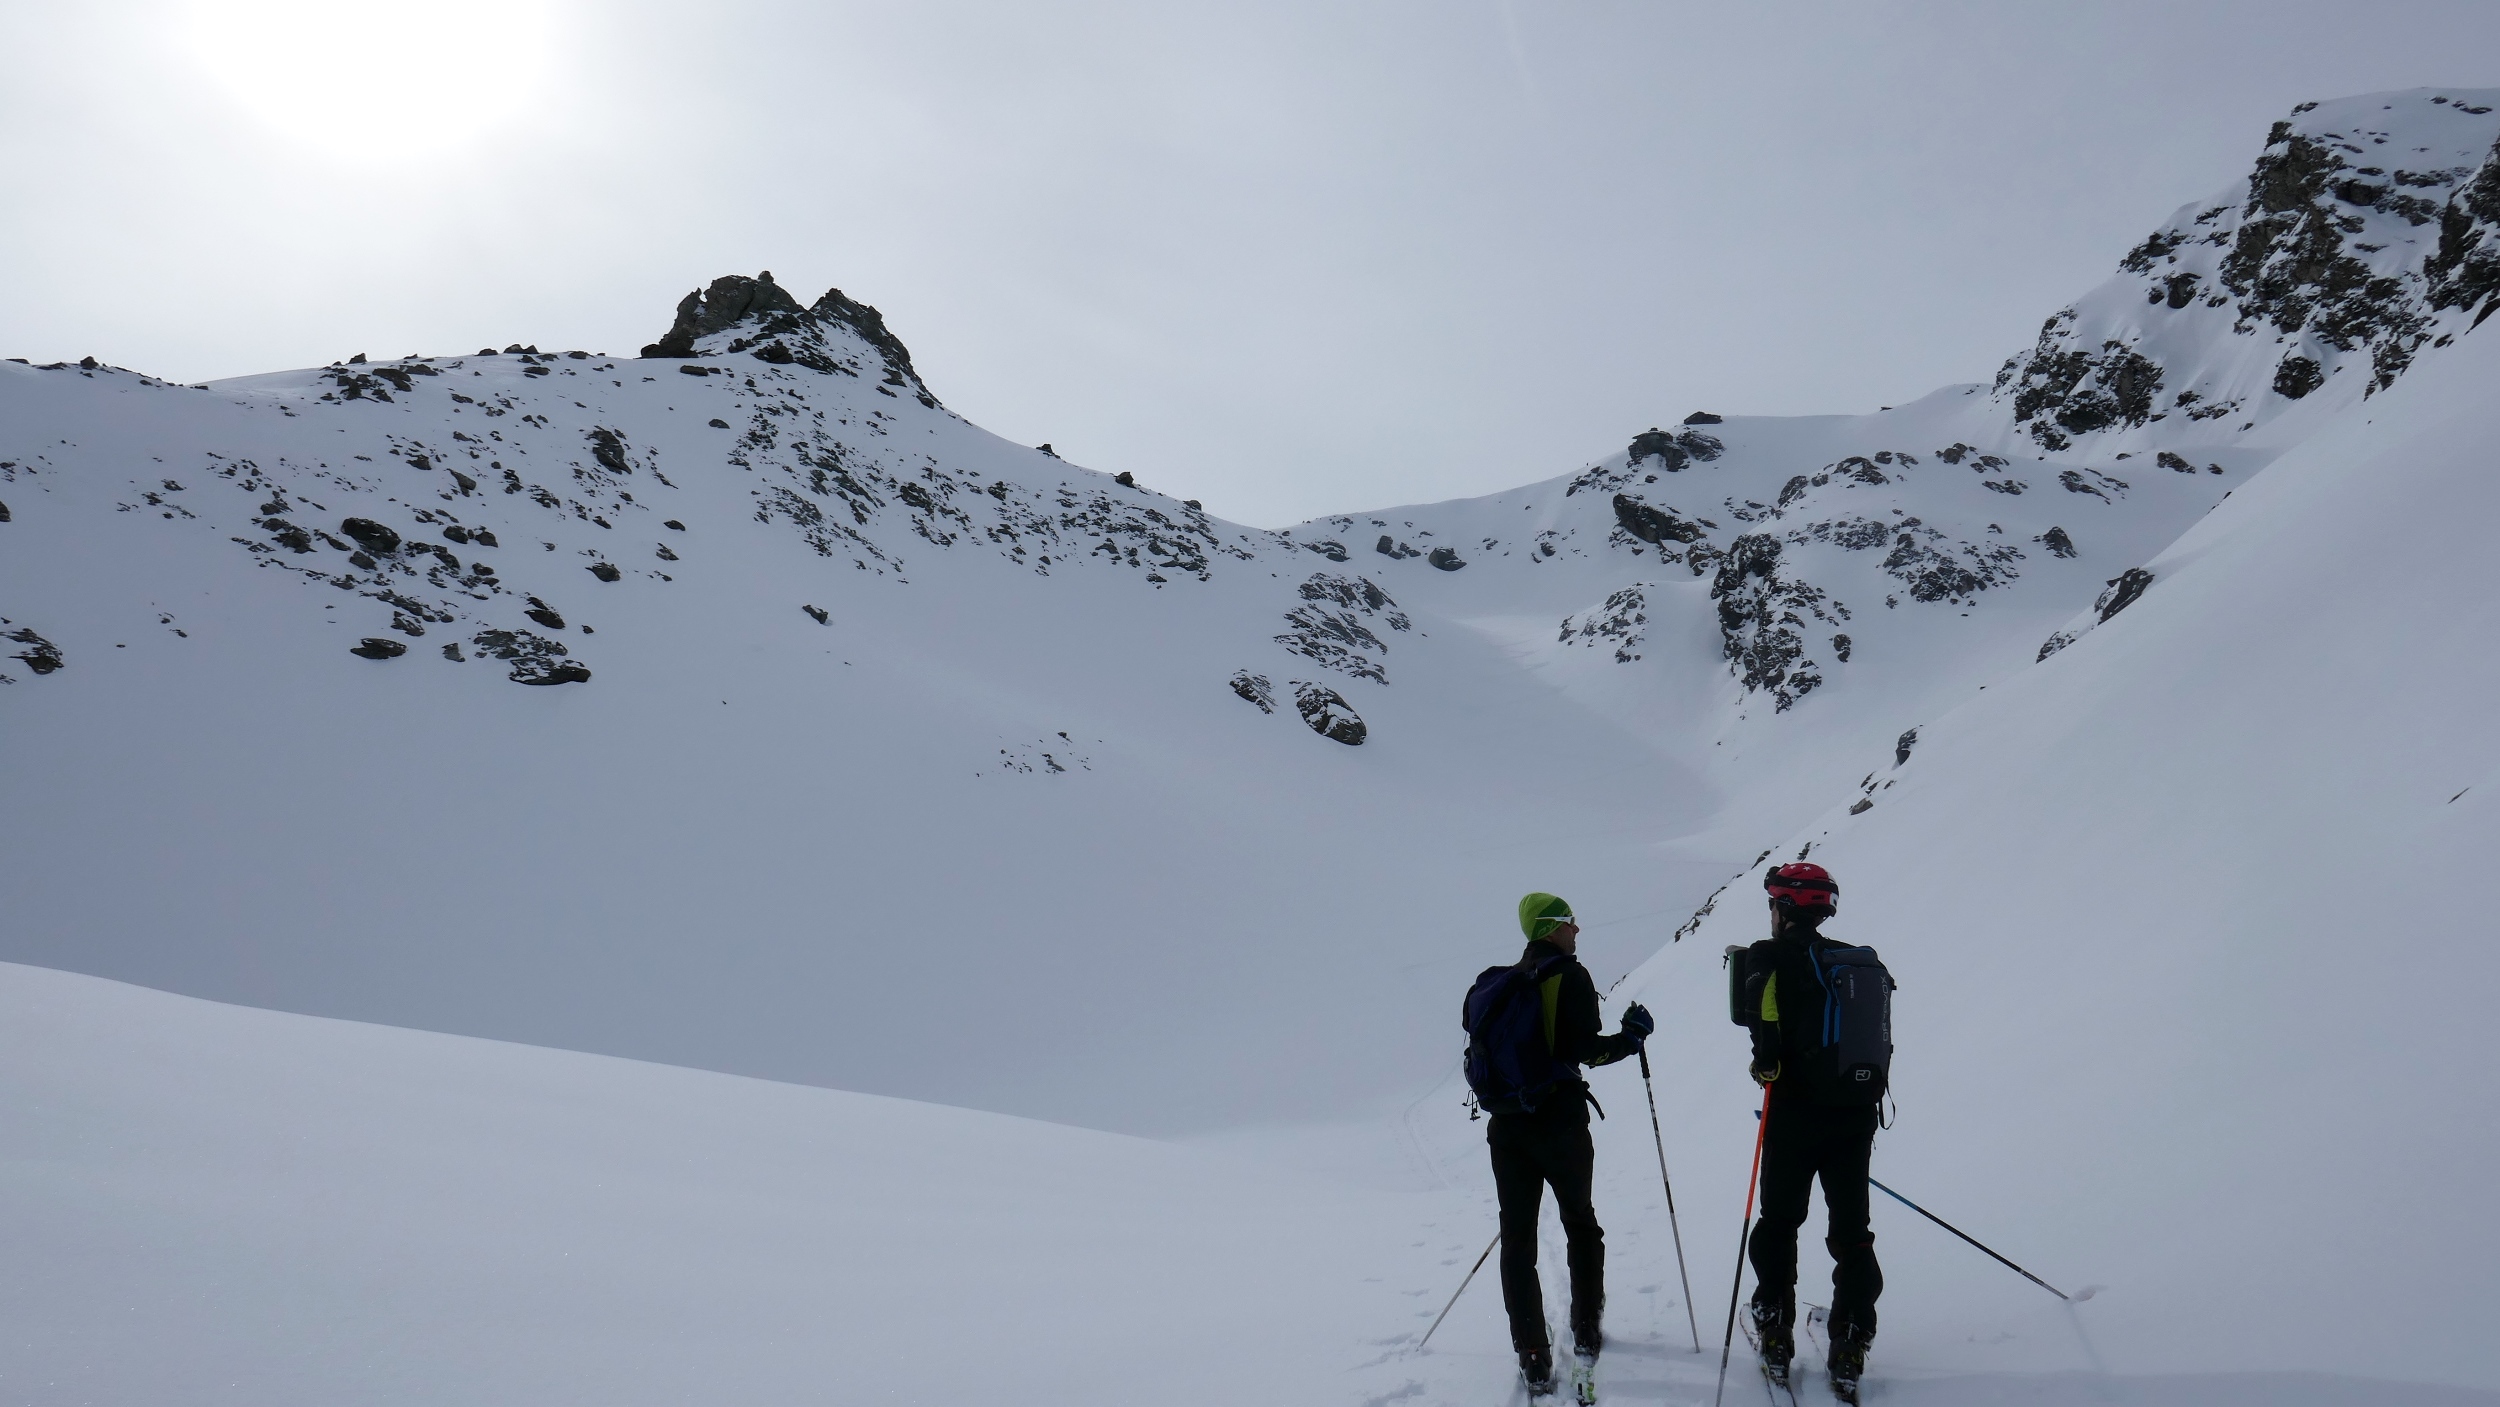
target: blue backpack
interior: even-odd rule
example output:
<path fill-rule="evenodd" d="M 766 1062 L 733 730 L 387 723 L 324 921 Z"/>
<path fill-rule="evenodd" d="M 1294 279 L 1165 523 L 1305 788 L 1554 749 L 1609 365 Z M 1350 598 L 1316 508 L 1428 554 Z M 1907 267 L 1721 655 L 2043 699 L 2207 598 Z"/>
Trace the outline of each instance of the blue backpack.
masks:
<path fill-rule="evenodd" d="M 1570 1067 L 1555 1058 L 1545 1033 L 1539 984 L 1569 958 L 1558 954 L 1532 967 L 1525 963 L 1487 968 L 1473 983 L 1463 1006 L 1463 1025 L 1469 1037 L 1465 1058 L 1465 1075 L 1479 1105 L 1490 1113 L 1532 1113 L 1542 1099 L 1571 1074 Z"/>

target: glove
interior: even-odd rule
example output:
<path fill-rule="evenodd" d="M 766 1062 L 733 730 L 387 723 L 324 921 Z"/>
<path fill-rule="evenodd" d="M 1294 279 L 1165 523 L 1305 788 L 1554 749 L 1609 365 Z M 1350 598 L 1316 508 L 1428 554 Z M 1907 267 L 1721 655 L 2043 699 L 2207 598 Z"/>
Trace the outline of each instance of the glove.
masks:
<path fill-rule="evenodd" d="M 1750 1067 L 1749 1072 L 1756 1085 L 1767 1087 L 1778 1079 L 1781 1073 L 1781 1063 L 1776 1060 L 1754 1062 Z"/>
<path fill-rule="evenodd" d="M 1644 1042 L 1655 1030 L 1655 1020 L 1644 1006 L 1636 1002 L 1627 1007 L 1621 1016 L 1621 1028 L 1624 1033 L 1631 1036 L 1638 1042 Z"/>

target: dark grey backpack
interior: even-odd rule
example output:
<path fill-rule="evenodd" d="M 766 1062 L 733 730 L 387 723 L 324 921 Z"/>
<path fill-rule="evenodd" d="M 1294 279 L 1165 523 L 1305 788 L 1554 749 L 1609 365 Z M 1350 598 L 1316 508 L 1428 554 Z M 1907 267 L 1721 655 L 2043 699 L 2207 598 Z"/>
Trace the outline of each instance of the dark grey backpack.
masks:
<path fill-rule="evenodd" d="M 1824 992 L 1824 1019 L 1818 1047 L 1812 1052 L 1804 1072 L 1808 1091 L 1819 1104 L 1868 1107 L 1880 1103 L 1888 1088 L 1889 1064 L 1893 1049 L 1889 999 L 1896 985 L 1874 949 L 1866 947 L 1817 948 L 1809 943 L 1808 956 Z"/>

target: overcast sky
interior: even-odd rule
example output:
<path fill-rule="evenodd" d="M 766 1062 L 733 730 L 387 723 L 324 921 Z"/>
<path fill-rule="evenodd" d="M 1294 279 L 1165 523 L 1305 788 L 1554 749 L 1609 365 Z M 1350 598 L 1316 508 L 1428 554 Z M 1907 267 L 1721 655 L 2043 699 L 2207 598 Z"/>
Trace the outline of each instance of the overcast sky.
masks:
<path fill-rule="evenodd" d="M 2175 207 L 2241 180 L 2269 125 L 2297 101 L 2386 88 L 2500 85 L 2500 5 L 2487 0 L 2086 4 L 1673 3 L 932 3 L 63 4 L 0 0 L 0 355 L 99 358 L 181 380 L 493 343 L 633 351 L 665 330 L 675 299 L 715 274 L 767 270 L 806 299 L 833 285 L 882 309 L 940 398 L 985 427 L 1255 523 L 1491 491 L 1566 471 L 1687 410 L 1796 414 L 1863 410 L 1986 377 Z"/>

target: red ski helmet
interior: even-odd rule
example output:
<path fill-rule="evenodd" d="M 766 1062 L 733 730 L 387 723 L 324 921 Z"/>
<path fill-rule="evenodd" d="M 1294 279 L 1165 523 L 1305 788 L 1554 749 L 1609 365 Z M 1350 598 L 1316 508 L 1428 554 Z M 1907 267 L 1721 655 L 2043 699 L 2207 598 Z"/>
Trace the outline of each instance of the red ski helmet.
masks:
<path fill-rule="evenodd" d="M 1825 869 L 1812 863 L 1797 862 L 1776 866 L 1765 875 L 1764 887 L 1773 900 L 1791 905 L 1804 912 L 1826 915 L 1836 913 L 1837 885 Z"/>

